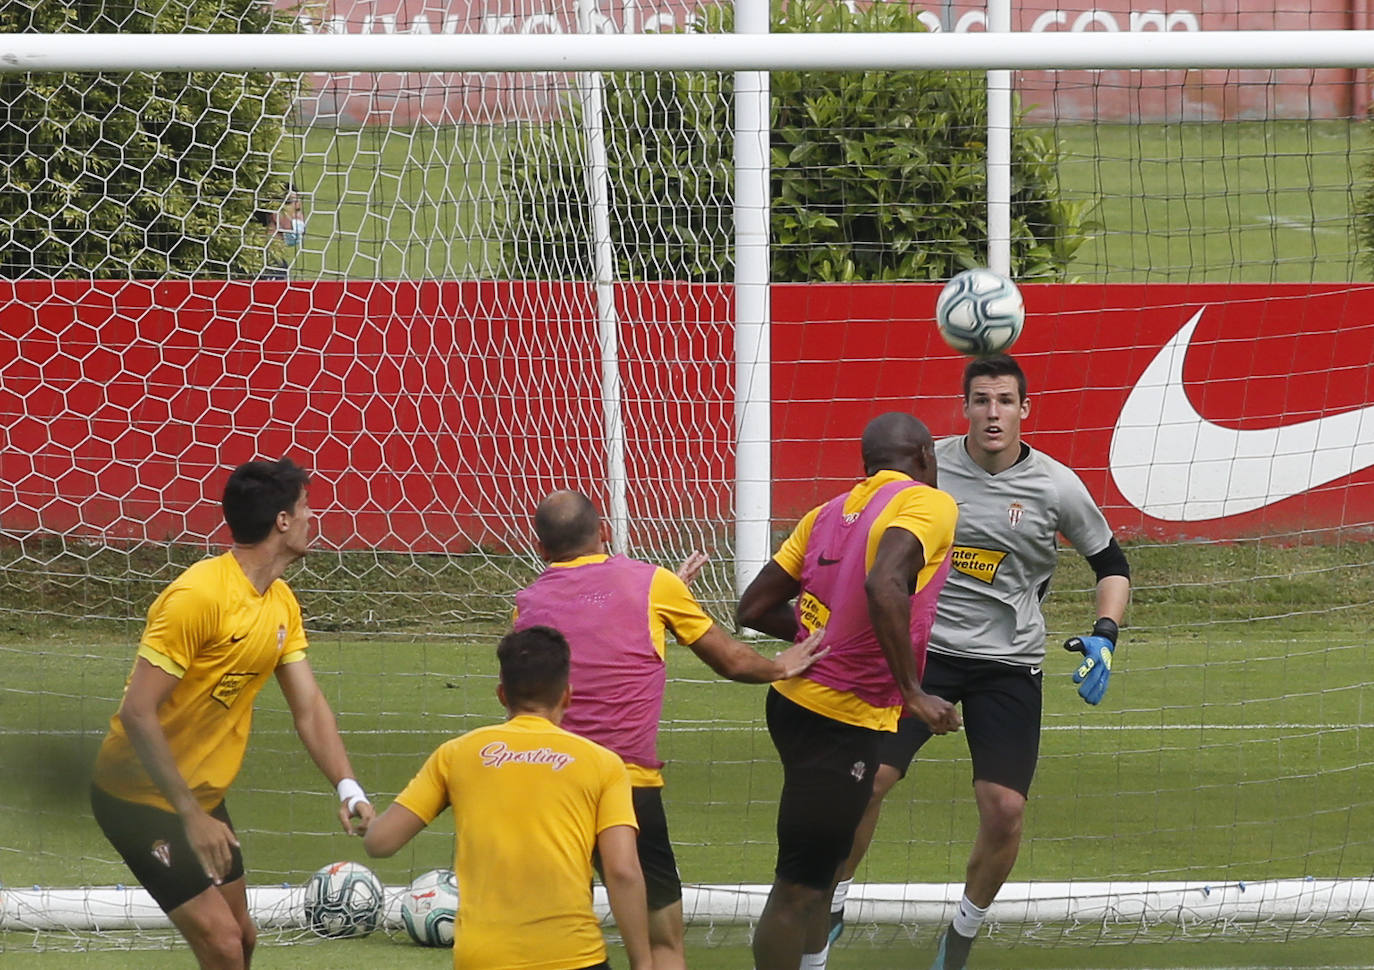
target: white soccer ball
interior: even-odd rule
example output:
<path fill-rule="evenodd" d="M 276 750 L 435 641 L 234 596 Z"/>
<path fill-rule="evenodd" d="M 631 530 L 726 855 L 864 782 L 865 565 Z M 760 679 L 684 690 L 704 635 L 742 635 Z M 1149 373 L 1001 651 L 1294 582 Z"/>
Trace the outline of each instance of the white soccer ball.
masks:
<path fill-rule="evenodd" d="M 420 945 L 436 947 L 451 947 L 454 943 L 458 898 L 458 890 L 454 871 L 447 869 L 435 869 L 421 875 L 410 884 L 402 901 L 401 912 L 402 921 L 412 940 Z"/>
<path fill-rule="evenodd" d="M 383 887 L 376 875 L 365 866 L 352 862 L 335 862 L 318 870 L 307 883 L 305 894 L 305 917 L 307 926 L 318 935 L 335 938 L 364 936 L 376 929 L 383 911 Z"/>
<path fill-rule="evenodd" d="M 1005 352 L 1021 334 L 1025 316 L 1023 300 L 1019 289 L 1012 280 L 988 268 L 979 267 L 962 271 L 949 280 L 936 301 L 936 321 L 943 339 L 954 349 L 965 354 L 981 356 Z"/>

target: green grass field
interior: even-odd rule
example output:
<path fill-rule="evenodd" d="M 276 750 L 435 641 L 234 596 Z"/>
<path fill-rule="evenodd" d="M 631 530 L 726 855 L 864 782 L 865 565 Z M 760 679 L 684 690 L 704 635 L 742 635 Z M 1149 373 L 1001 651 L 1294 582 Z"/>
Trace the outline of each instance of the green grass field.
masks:
<path fill-rule="evenodd" d="M 1374 789 L 1370 788 L 1374 655 L 1365 618 L 1374 599 L 1374 548 L 1364 542 L 1290 548 L 1240 544 L 1133 548 L 1137 593 L 1111 692 L 1099 710 L 1083 706 L 1068 681 L 1073 658 L 1056 649 L 1046 658 L 1046 729 L 1024 846 L 1014 882 L 1117 879 L 1230 881 L 1303 876 L 1368 878 L 1374 871 Z M 120 884 L 126 876 L 88 817 L 85 799 L 89 765 L 128 668 L 138 623 L 31 621 L 14 612 L 0 636 L 0 767 L 0 884 L 63 886 Z M 771 878 L 773 817 L 780 773 L 761 721 L 762 689 L 718 682 L 687 651 L 675 650 L 662 746 L 668 762 L 667 806 L 686 882 L 765 883 Z M 360 776 L 384 804 L 442 738 L 501 716 L 493 691 L 495 623 L 472 623 L 459 635 L 435 639 L 315 632 L 311 660 L 338 713 Z M 1367 923 L 1313 922 L 1259 927 L 999 927 L 979 966 L 1066 967 L 1365 967 L 1356 954 L 1374 951 Z M 334 831 L 332 800 L 294 736 L 279 693 L 270 685 L 261 696 L 248 761 L 229 801 L 256 884 L 302 883 L 312 870 L 335 859 L 363 859 L 360 844 Z M 973 821 L 963 740 L 936 738 L 891 799 L 861 882 L 959 882 Z M 387 960 L 396 967 L 443 965 L 444 957 L 381 938 L 264 950 L 259 966 L 310 967 Z M 837 952 L 833 967 L 905 966 L 929 949 L 931 927 L 857 926 Z M 449 861 L 451 832 L 442 820 L 399 857 L 373 867 L 392 886 Z M 83 966 L 76 954 L 32 955 L 35 944 L 69 950 L 79 943 L 63 934 L 0 935 L 5 966 Z M 694 928 L 694 966 L 746 966 L 743 926 Z M 1052 629 L 1070 633 L 1086 609 L 1084 568 L 1069 556 L 1050 604 Z M 101 966 L 185 965 L 186 953 L 100 954 Z M 302 590 L 316 586 L 313 571 L 295 576 Z M 88 944 L 121 945 L 119 934 Z"/>
<path fill-rule="evenodd" d="M 1364 280 L 1373 267 L 1360 264 L 1351 218 L 1355 200 L 1371 191 L 1374 125 L 1346 121 L 1278 122 L 1064 125 L 1043 133 L 1063 143 L 1060 185 L 1065 199 L 1098 203 L 1091 216 L 1104 227 L 1077 254 L 1068 278 L 1090 282 L 1291 282 Z M 501 127 L 493 126 L 402 129 L 304 130 L 295 179 L 308 203 L 308 241 L 294 258 L 293 271 L 299 278 L 490 278 L 500 273 L 500 250 L 494 218 L 501 195 L 498 170 L 505 143 Z"/>

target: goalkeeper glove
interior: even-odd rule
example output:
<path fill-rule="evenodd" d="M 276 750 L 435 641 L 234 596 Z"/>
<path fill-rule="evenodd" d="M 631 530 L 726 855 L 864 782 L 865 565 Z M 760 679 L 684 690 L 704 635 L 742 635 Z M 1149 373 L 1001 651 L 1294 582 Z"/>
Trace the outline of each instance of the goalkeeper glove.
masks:
<path fill-rule="evenodd" d="M 1105 695 L 1109 682 L 1112 659 L 1118 636 L 1118 624 L 1108 617 L 1100 617 L 1096 622 L 1091 634 L 1084 637 L 1073 637 L 1064 642 L 1064 648 L 1069 651 L 1083 653 L 1084 659 L 1073 675 L 1073 682 L 1079 685 L 1078 692 L 1087 703 L 1097 705 Z"/>

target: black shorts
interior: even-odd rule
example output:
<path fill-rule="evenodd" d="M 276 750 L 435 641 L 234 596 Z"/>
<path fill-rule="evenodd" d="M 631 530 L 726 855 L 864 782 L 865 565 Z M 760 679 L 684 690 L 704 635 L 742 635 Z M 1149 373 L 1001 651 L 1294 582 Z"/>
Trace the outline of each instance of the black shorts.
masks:
<path fill-rule="evenodd" d="M 971 756 L 974 780 L 990 781 L 1028 795 L 1038 759 L 1043 691 L 1041 668 L 929 653 L 922 683 L 923 689 L 962 707 L 963 730 Z M 880 762 L 897 768 L 904 777 L 915 755 L 932 735 L 924 723 L 915 716 L 902 718 L 897 733 L 882 735 Z"/>
<path fill-rule="evenodd" d="M 638 826 L 637 843 L 638 856 L 645 880 L 648 909 L 655 912 L 682 899 L 682 886 L 674 852 L 669 837 L 662 797 L 662 789 L 658 787 L 633 787 L 632 800 Z M 603 873 L 599 852 L 593 852 L 593 862 L 599 874 Z"/>
<path fill-rule="evenodd" d="M 846 724 L 808 710 L 770 688 L 765 705 L 769 733 L 782 761 L 784 776 L 777 821 L 778 854 L 775 872 L 778 878 L 828 892 L 841 864 L 849 855 L 855 833 L 871 795 L 878 756 L 878 743 L 884 732 Z"/>
<path fill-rule="evenodd" d="M 95 820 L 135 877 L 164 912 L 169 913 L 214 885 L 189 845 L 180 816 L 153 807 L 117 798 L 92 785 L 90 799 Z M 231 868 L 222 881 L 227 884 L 244 877 L 242 854 L 238 847 L 232 847 Z M 208 814 L 234 829 L 225 805 L 221 802 Z"/>

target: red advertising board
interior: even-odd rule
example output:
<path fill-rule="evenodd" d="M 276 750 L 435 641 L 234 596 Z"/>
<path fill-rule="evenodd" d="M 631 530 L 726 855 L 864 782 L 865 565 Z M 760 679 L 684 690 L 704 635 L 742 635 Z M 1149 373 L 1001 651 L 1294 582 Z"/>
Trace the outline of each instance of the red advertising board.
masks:
<path fill-rule="evenodd" d="M 226 468 L 250 457 L 291 454 L 316 471 L 322 535 L 331 545 L 450 551 L 522 541 L 533 503 L 552 487 L 601 489 L 604 479 L 602 376 L 593 293 L 583 284 L 479 283 L 61 282 L 0 283 L 0 527 L 14 534 L 38 529 L 89 537 L 202 541 L 219 529 L 218 493 Z M 1220 538 L 1370 527 L 1374 504 L 1374 285 L 1054 285 L 1024 286 L 1030 319 L 1015 350 L 1029 377 L 1033 407 L 1024 429 L 1034 444 L 1077 469 L 1121 536 Z M 930 316 L 937 287 L 930 284 L 775 285 L 772 354 L 774 516 L 782 526 L 859 475 L 857 441 L 864 422 L 882 410 L 911 409 L 941 435 L 961 431 L 960 358 L 938 341 Z M 732 301 L 728 287 L 638 283 L 619 287 L 621 380 L 631 512 L 634 519 L 729 521 L 733 478 Z"/>

